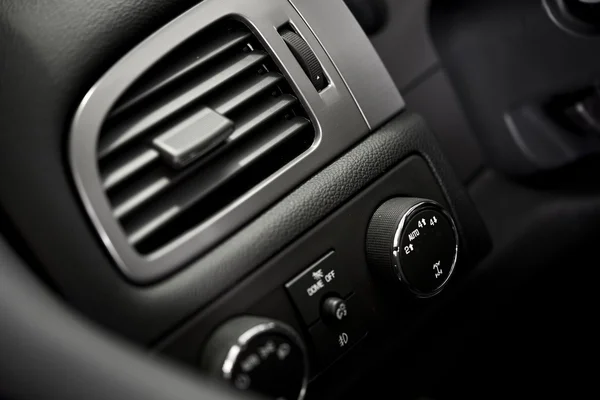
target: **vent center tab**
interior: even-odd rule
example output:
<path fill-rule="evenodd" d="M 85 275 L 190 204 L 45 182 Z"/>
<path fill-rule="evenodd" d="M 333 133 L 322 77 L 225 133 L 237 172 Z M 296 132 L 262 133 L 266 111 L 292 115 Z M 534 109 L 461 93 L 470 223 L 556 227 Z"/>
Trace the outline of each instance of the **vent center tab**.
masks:
<path fill-rule="evenodd" d="M 234 123 L 229 119 L 216 112 L 210 108 L 205 107 L 194 116 L 173 127 L 153 140 L 153 145 L 159 152 L 164 160 L 172 167 L 179 170 L 208 153 L 228 138 L 235 128 Z"/>

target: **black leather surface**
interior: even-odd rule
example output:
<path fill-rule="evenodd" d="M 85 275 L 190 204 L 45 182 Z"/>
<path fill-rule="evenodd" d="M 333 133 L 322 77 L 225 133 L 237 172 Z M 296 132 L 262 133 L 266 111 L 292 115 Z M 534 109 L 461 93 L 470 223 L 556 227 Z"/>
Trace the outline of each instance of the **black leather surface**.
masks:
<path fill-rule="evenodd" d="M 69 1 L 3 2 L 0 14 L 0 137 L 2 184 L 0 188 L 0 204 L 28 248 L 64 297 L 88 316 L 131 339 L 149 345 L 164 333 L 212 300 L 405 157 L 413 153 L 422 153 L 444 185 L 449 202 L 461 221 L 466 249 L 475 258 L 486 251 L 488 244 L 481 222 L 465 193 L 446 162 L 433 138 L 419 117 L 406 113 L 395 119 L 213 251 L 202 260 L 162 283 L 147 287 L 136 287 L 125 281 L 112 264 L 87 218 L 73 187 L 65 158 L 65 142 L 73 112 L 84 94 L 103 71 L 145 36 L 191 5 L 194 1 L 69 0 Z"/>
<path fill-rule="evenodd" d="M 65 305 L 61 304 L 32 276 L 27 267 L 0 238 L 0 335 L 0 397 L 7 399 L 59 399 L 63 400 L 96 399 L 148 400 L 183 399 L 191 400 L 204 399 L 225 400 L 242 398 L 239 394 L 217 387 L 162 360 L 155 359 L 107 334 L 97 327 L 68 311 Z"/>

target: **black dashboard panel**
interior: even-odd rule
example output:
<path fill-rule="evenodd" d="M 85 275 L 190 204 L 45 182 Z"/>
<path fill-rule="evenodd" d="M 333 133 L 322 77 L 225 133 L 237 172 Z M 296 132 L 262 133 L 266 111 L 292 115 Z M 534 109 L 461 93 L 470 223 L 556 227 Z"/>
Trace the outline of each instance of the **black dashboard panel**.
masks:
<path fill-rule="evenodd" d="M 67 303 L 94 322 L 141 347 L 196 366 L 206 337 L 225 319 L 244 313 L 279 319 L 299 331 L 307 342 L 313 368 L 313 384 L 318 393 L 340 390 L 352 383 L 344 375 L 361 376 L 364 359 L 374 366 L 389 359 L 390 349 L 399 350 L 427 316 L 444 302 L 460 279 L 491 249 L 488 233 L 469 197 L 422 118 L 397 106 L 402 101 L 391 83 L 383 89 L 400 102 L 377 107 L 374 101 L 360 111 L 370 134 L 353 137 L 347 145 L 279 195 L 230 236 L 177 273 L 156 284 L 136 285 L 122 277 L 87 216 L 69 170 L 67 134 L 78 105 L 89 88 L 124 54 L 169 21 L 197 3 L 193 1 L 98 2 L 76 1 L 31 3 L 19 2 L 4 3 L 0 21 L 0 33 L 10 39 L 0 41 L 0 80 L 0 147 L 4 150 L 0 162 L 4 185 L 0 185 L 0 203 L 12 242 L 18 245 L 27 259 Z M 460 241 L 459 264 L 447 290 L 436 298 L 418 300 L 371 277 L 365 258 L 366 225 L 378 206 L 391 196 L 424 197 L 443 205 L 455 220 Z M 309 337 L 325 337 L 319 320 L 304 326 L 287 293 L 284 285 L 332 251 L 351 283 L 351 290 L 340 294 L 352 310 L 359 304 L 361 319 L 352 332 L 333 336 L 343 346 L 356 344 L 345 362 L 328 369 L 338 353 L 327 354 L 327 343 Z M 348 52 L 341 37 L 319 37 L 319 43 L 340 40 L 327 55 L 348 84 L 355 101 L 373 90 L 352 67 L 357 51 Z M 115 356 L 91 336 L 74 336 L 78 341 L 67 353 L 69 366 L 86 365 L 88 360 L 100 362 L 94 368 L 106 377 L 110 361 L 80 349 Z M 144 356 L 119 347 L 125 356 L 114 360 L 134 367 Z M 57 320 L 38 319 L 37 330 L 57 334 Z M 167 384 L 179 385 L 195 396 L 197 388 L 187 381 L 167 380 Z M 160 375 L 149 360 L 150 369 L 139 368 L 146 376 L 135 376 L 139 381 Z M 355 25 L 354 36 L 374 56 L 367 39 Z M 65 323 L 65 329 L 91 329 L 86 323 Z M 37 296 L 30 306 L 37 308 L 26 315 L 34 315 L 40 303 Z M 364 65 L 382 67 L 377 58 Z M 46 340 L 42 354 L 52 355 Z M 49 306 L 48 317 L 61 314 Z M 306 17 L 308 8 L 298 7 L 299 13 Z M 324 31 L 312 28 L 316 36 L 325 36 Z M 35 362 L 37 357 L 23 358 L 23 362 Z M 332 378 L 338 385 L 322 384 Z M 303 4 L 319 4 L 313 0 L 305 0 Z"/>
<path fill-rule="evenodd" d="M 238 315 L 251 315 L 271 318 L 284 323 L 302 333 L 304 342 L 308 344 L 311 363 L 311 377 L 313 381 L 337 359 L 345 355 L 346 345 L 339 351 L 337 340 L 348 340 L 348 357 L 335 365 L 335 374 L 339 375 L 361 369 L 358 365 L 380 365 L 372 361 L 381 345 L 397 351 L 407 343 L 423 315 L 443 302 L 443 297 L 426 300 L 416 299 L 394 283 L 373 274 L 365 257 L 365 245 L 367 226 L 377 207 L 388 199 L 396 197 L 419 197 L 434 200 L 448 208 L 449 201 L 423 158 L 413 155 L 403 161 L 293 243 L 254 273 L 172 334 L 155 349 L 160 353 L 198 368 L 201 351 L 213 329 Z M 324 287 L 326 292 L 336 292 L 346 298 L 350 314 L 349 321 L 339 328 L 339 339 L 334 332 L 329 336 L 323 322 L 308 318 L 297 294 L 290 296 L 285 290 L 298 285 L 295 278 L 314 263 L 326 273 L 330 270 L 335 272 L 334 279 L 348 280 L 347 289 Z M 459 252 L 459 264 L 447 290 L 451 293 L 453 284 L 458 284 L 488 248 L 489 244 L 486 232 L 473 216 L 459 218 L 461 236 L 465 241 Z M 361 347 L 362 357 L 353 357 L 352 345 Z M 302 292 L 307 284 L 300 282 Z M 364 356 L 365 351 L 373 356 Z M 319 397 L 319 392 L 310 394 Z"/>
<path fill-rule="evenodd" d="M 424 117 L 438 140 L 447 158 L 461 180 L 466 183 L 476 175 L 485 164 L 476 136 L 471 127 L 444 67 L 440 62 L 439 57 L 431 37 L 431 25 L 430 10 L 435 0 L 404 0 L 402 1 L 388 1 L 388 22 L 379 32 L 370 38 L 406 101 L 408 108 Z"/>
<path fill-rule="evenodd" d="M 13 183 L 0 188 L 1 205 L 41 268 L 64 297 L 82 312 L 108 327 L 137 342 L 148 344 L 158 339 L 164 331 L 183 320 L 269 258 L 304 231 L 341 205 L 365 186 L 411 153 L 422 153 L 430 163 L 435 174 L 442 181 L 452 208 L 472 222 L 472 206 L 459 182 L 447 168 L 441 151 L 418 117 L 405 113 L 376 132 L 264 214 L 182 273 L 158 285 L 143 287 L 132 286 L 118 274 L 87 223 L 66 168 L 64 136 L 79 98 L 105 68 L 144 35 L 166 21 L 160 18 L 162 9 L 148 1 L 144 20 L 134 24 L 125 22 L 129 3 L 118 13 L 96 14 L 92 25 L 82 41 L 66 41 L 62 44 L 63 52 L 48 54 L 30 51 L 31 43 L 57 41 L 81 25 L 68 29 L 67 20 L 77 21 L 78 8 L 56 9 L 48 14 L 57 20 L 48 24 L 48 32 L 37 28 L 32 33 L 24 26 L 12 36 L 14 40 L 3 43 L 13 62 L 3 65 L 3 82 L 11 82 L 5 88 L 18 93 L 39 92 L 38 97 L 1 97 L 3 133 L 0 139 L 7 154 L 0 161 L 5 181 Z M 19 2 L 10 12 L 38 19 L 43 11 Z M 113 25 L 136 27 L 115 41 L 100 27 Z M 102 47 L 117 42 L 123 47 Z M 261 246 L 256 246 L 256 237 L 262 237 Z M 43 208 L 36 201 L 45 198 Z M 227 250 L 234 245 L 235 251 Z"/>
<path fill-rule="evenodd" d="M 132 1 L 55 0 L 31 2 L 11 0 L 0 2 L 0 332 L 0 397 L 20 399 L 140 398 L 155 399 L 240 398 L 240 393 L 218 390 L 206 375 L 229 379 L 245 388 L 260 356 L 277 366 L 278 389 L 310 363 L 311 377 L 292 380 L 296 391 L 310 380 L 307 398 L 367 398 L 380 397 L 429 398 L 495 398 L 555 396 L 558 389 L 595 391 L 587 376 L 598 334 L 593 317 L 597 303 L 594 273 L 600 210 L 596 159 L 517 180 L 500 173 L 530 173 L 535 165 L 517 145 L 509 133 L 502 115 L 517 118 L 548 97 L 598 78 L 597 32 L 575 32 L 548 17 L 544 4 L 583 3 L 578 0 L 467 1 L 388 0 L 389 23 L 372 39 L 407 102 L 407 111 L 396 102 L 366 102 L 363 97 L 384 91 L 401 100 L 369 42 L 340 0 L 280 0 L 295 6 L 300 19 L 277 21 L 309 38 L 326 71 L 340 76 L 329 82 L 352 91 L 355 114 L 343 124 L 330 124 L 345 144 L 251 215 L 236 231 L 160 282 L 142 285 L 128 282 L 101 241 L 76 189 L 69 159 L 69 135 L 74 115 L 89 89 L 114 65 L 153 33 L 195 6 L 226 0 Z M 414 216 L 427 198 L 441 204 L 456 222 L 460 247 L 455 273 L 444 291 L 429 299 L 402 286 L 406 265 L 385 265 L 369 250 L 367 229 L 377 218 L 399 224 L 392 243 L 388 229 L 382 235 L 385 261 L 404 263 L 396 253 L 435 235 L 436 214 L 427 214 L 430 230 L 417 231 Z M 299 98 L 298 82 L 310 83 L 291 57 L 275 57 L 300 74 L 282 75 Z M 424 264 L 430 281 L 452 270 L 428 258 Z M 458 99 L 462 99 L 487 153 L 480 153 Z M 391 216 L 377 210 L 391 202 L 405 208 Z M 362 73 L 375 68 L 384 85 L 377 86 Z M 451 223 L 444 235 L 453 251 L 456 237 Z M 276 43 L 280 26 L 270 25 L 270 44 Z M 584 150 L 595 150 L 600 142 L 593 134 Z M 282 365 L 291 350 L 295 352 L 294 365 Z M 351 35 L 341 35 L 340 23 L 350 28 Z M 529 140 L 545 132 L 531 129 Z M 562 96 L 547 109 L 558 110 Z M 356 136 L 346 134 L 353 120 Z M 481 168 L 487 164 L 502 171 Z"/>
<path fill-rule="evenodd" d="M 431 41 L 428 29 L 429 11 L 431 0 L 407 0 L 403 1 L 388 1 L 388 20 L 386 25 L 378 32 L 370 38 L 390 72 L 398 88 L 403 94 L 407 92 L 426 76 L 427 72 L 438 68 L 438 58 L 434 47 Z M 408 52 L 412 57 L 399 57 L 399 50 Z"/>

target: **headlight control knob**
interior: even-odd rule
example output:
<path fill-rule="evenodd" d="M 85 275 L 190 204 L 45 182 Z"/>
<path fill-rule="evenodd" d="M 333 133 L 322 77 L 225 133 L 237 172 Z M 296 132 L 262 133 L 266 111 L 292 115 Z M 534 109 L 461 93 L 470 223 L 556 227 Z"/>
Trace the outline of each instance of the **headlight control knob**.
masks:
<path fill-rule="evenodd" d="M 298 400 L 304 397 L 308 381 L 308 361 L 306 349 L 299 335 L 287 325 L 270 319 L 250 316 L 242 316 L 231 320 L 222 325 L 215 331 L 206 344 L 201 354 L 201 366 L 208 374 L 230 382 L 232 386 L 240 390 L 256 392 L 272 399 Z"/>
<path fill-rule="evenodd" d="M 367 235 L 367 259 L 370 266 L 385 277 L 399 280 L 413 293 L 419 297 L 430 297 L 440 292 L 448 282 L 454 270 L 458 255 L 459 241 L 456 226 L 450 214 L 440 205 L 433 201 L 415 198 L 395 198 L 386 202 L 377 209 L 370 222 Z"/>

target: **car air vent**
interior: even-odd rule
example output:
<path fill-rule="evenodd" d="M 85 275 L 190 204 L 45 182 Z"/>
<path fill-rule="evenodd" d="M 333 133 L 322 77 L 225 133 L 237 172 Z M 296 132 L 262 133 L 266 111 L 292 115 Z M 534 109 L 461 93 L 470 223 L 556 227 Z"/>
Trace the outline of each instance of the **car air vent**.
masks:
<path fill-rule="evenodd" d="M 86 93 L 74 114 L 68 140 L 68 159 L 75 190 L 113 264 L 132 284 L 153 284 L 185 267 L 200 271 L 212 262 L 211 248 L 215 256 L 256 227 L 264 212 L 403 108 L 403 101 L 372 46 L 342 1 L 294 0 L 204 0 L 150 35 L 117 60 Z M 335 25 L 325 15 L 336 15 Z"/>
<path fill-rule="evenodd" d="M 118 100 L 103 123 L 97 145 L 97 156 L 102 185 L 112 210 L 130 244 L 141 254 L 147 255 L 157 251 L 209 219 L 292 161 L 312 146 L 315 138 L 315 130 L 303 107 L 274 61 L 249 29 L 242 22 L 226 19 L 212 24 L 174 49 L 140 76 Z"/>

